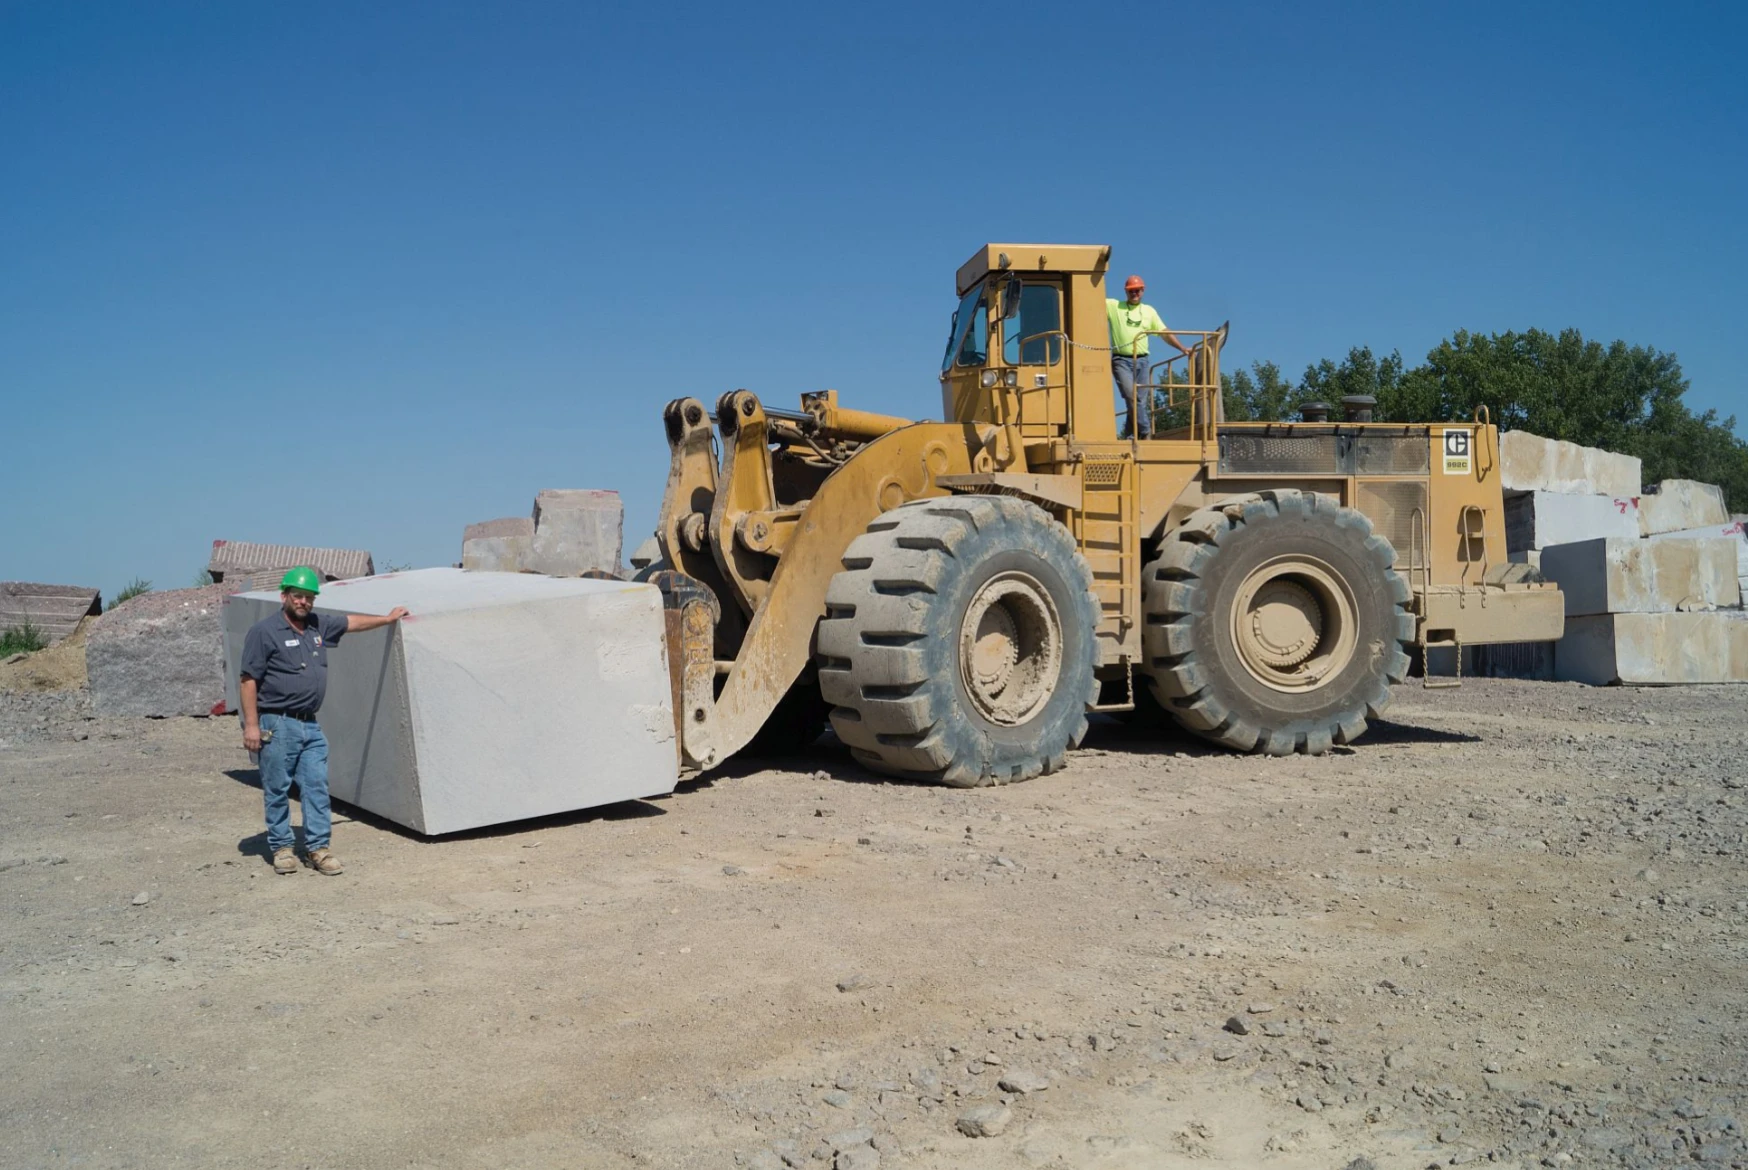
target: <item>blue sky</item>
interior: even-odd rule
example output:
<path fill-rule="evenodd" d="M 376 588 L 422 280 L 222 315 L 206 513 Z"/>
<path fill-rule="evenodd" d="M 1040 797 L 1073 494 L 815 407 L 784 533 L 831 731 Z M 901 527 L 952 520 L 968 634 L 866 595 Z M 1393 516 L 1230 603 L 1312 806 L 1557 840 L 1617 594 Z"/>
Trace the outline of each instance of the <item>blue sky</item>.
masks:
<path fill-rule="evenodd" d="M 1421 5 L 780 5 L 0 3 L 0 577 L 117 587 L 137 574 L 168 588 L 189 584 L 216 538 L 370 548 L 382 563 L 451 563 L 466 522 L 526 512 L 541 487 L 616 487 L 626 498 L 628 548 L 652 527 L 667 460 L 658 414 L 667 399 L 747 387 L 786 407 L 803 391 L 833 385 L 851 404 L 923 418 L 940 412 L 936 373 L 959 264 L 985 240 L 1111 243 L 1117 270 L 1142 272 L 1167 322 L 1195 329 L 1233 321 L 1227 367 L 1269 358 L 1291 372 L 1360 343 L 1416 361 L 1452 330 L 1563 329 L 1675 351 L 1693 385 L 1692 404 L 1746 415 L 1738 341 L 1748 306 L 1742 195 L 1748 173 L 1748 84 L 1737 60 L 1748 22 L 1740 5 Z"/>

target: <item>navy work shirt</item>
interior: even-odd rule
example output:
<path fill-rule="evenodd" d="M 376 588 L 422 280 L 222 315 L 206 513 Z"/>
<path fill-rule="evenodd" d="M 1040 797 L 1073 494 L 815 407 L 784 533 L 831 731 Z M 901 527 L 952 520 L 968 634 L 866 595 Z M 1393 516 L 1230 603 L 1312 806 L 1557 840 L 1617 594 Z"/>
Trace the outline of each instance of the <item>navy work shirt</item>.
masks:
<path fill-rule="evenodd" d="M 347 630 L 347 616 L 311 612 L 301 633 L 291 625 L 283 610 L 252 625 L 245 639 L 239 675 L 258 681 L 258 708 L 263 711 L 317 711 L 325 696 L 329 647 L 338 642 Z"/>

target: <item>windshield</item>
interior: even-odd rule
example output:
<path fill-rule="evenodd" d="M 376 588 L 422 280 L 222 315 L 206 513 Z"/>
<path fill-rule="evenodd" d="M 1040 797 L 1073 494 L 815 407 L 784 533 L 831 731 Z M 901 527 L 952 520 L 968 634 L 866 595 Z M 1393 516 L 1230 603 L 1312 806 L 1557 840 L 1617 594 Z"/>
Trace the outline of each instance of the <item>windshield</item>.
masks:
<path fill-rule="evenodd" d="M 942 369 L 944 373 L 956 363 L 961 366 L 982 366 L 987 358 L 988 312 L 984 288 L 980 285 L 967 293 L 954 313 L 949 341 L 943 360 Z"/>

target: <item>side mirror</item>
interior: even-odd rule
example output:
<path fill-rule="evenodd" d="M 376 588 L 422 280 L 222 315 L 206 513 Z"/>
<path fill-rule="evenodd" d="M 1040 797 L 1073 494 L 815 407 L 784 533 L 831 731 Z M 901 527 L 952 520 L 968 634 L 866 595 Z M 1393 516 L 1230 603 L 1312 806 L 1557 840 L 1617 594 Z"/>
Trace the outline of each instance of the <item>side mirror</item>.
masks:
<path fill-rule="evenodd" d="M 1012 275 L 1008 279 L 1004 287 L 1002 296 L 1003 320 L 1011 320 L 1019 316 L 1023 283 L 1019 275 Z"/>

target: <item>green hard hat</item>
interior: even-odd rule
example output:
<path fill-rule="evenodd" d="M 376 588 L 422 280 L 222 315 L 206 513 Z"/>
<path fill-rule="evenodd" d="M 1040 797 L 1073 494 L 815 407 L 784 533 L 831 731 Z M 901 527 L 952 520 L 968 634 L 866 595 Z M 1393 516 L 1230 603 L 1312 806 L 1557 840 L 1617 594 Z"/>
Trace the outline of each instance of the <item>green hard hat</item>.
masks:
<path fill-rule="evenodd" d="M 320 578 L 312 568 L 300 566 L 288 570 L 282 580 L 281 590 L 297 589 L 316 594 L 320 592 Z"/>

